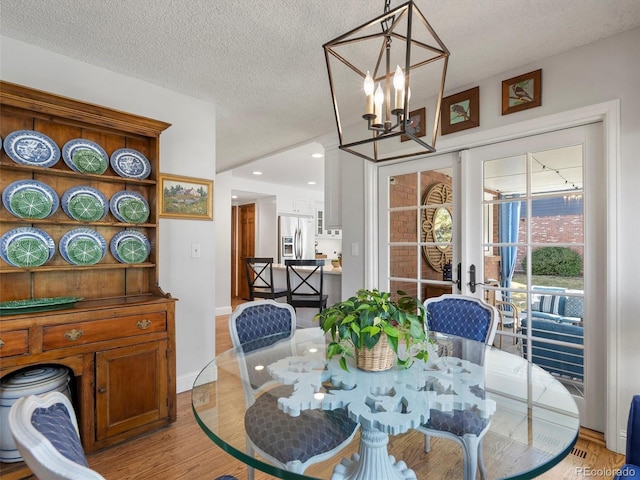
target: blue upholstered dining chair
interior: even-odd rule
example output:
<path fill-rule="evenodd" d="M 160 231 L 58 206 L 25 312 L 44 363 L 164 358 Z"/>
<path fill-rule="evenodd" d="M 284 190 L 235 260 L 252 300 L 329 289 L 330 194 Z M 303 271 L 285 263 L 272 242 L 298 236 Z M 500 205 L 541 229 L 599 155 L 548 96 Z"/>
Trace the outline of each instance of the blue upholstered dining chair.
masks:
<path fill-rule="evenodd" d="M 15 401 L 10 410 L 8 417 L 8 425 L 17 447 L 24 461 L 39 480 L 105 480 L 103 476 L 89 468 L 80 440 L 76 416 L 72 405 L 67 396 L 56 390 L 39 396 L 33 395 L 23 397 Z M 235 476 L 225 475 L 214 480 L 238 480 Z"/>
<path fill-rule="evenodd" d="M 627 430 L 626 453 L 625 463 L 621 468 L 614 480 L 624 480 L 629 479 L 640 480 L 640 395 L 634 395 L 632 399 L 629 414 Z"/>
<path fill-rule="evenodd" d="M 69 399 L 60 392 L 55 391 L 40 396 L 32 395 L 16 400 L 10 410 L 8 418 L 9 428 L 22 458 L 39 480 L 105 480 L 102 476 L 88 467 L 84 452 L 80 441 L 75 413 Z"/>
<path fill-rule="evenodd" d="M 497 328 L 499 315 L 496 308 L 474 297 L 452 294 L 446 294 L 439 297 L 430 298 L 424 301 L 429 331 L 453 335 L 470 339 L 489 345 L 493 343 Z M 431 408 L 429 421 L 418 429 L 425 434 L 425 452 L 430 451 L 430 435 L 451 439 L 459 443 L 462 447 L 464 464 L 464 480 L 475 480 L 479 464 L 482 479 L 486 477 L 482 453 L 482 438 L 489 429 L 490 419 L 483 418 L 473 410 L 455 410 L 451 413 L 442 412 Z M 484 399 L 484 386 L 474 386 L 472 392 L 480 398 Z M 483 362 L 483 356 L 478 360 Z M 484 347 L 480 353 L 484 354 Z"/>
<path fill-rule="evenodd" d="M 257 453 L 271 463 L 289 471 L 301 473 L 311 464 L 330 458 L 351 441 L 356 432 L 357 424 L 349 419 L 346 409 L 338 409 L 329 411 L 305 410 L 296 418 L 281 411 L 277 405 L 278 398 L 292 395 L 293 386 L 279 384 L 271 378 L 265 369 L 257 370 L 253 368 L 251 352 L 292 336 L 296 328 L 296 315 L 292 306 L 270 300 L 261 300 L 240 304 L 229 318 L 229 329 L 233 346 L 243 348 L 245 361 L 239 364 L 247 406 L 245 421 L 247 437 L 247 452 L 251 454 Z M 252 467 L 248 467 L 248 479 L 252 480 L 254 471 Z M 264 364 L 265 357 L 261 355 L 259 361 Z M 293 348 L 284 343 L 282 348 Z M 282 358 L 280 353 L 273 361 Z M 293 349 L 287 355 L 295 355 Z"/>

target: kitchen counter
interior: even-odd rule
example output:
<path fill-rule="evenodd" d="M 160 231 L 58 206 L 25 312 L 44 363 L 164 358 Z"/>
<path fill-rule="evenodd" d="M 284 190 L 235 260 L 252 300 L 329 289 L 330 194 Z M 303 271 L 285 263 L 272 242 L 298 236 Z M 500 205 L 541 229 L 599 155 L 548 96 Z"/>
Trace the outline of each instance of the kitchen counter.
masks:
<path fill-rule="evenodd" d="M 327 305 L 330 306 L 341 301 L 341 280 L 342 269 L 332 267 L 330 263 L 324 266 L 323 271 L 324 277 L 323 286 L 324 294 L 328 295 Z M 298 308 L 296 311 L 297 327 L 301 328 L 318 327 L 318 323 L 313 321 L 313 317 L 318 313 L 318 309 L 304 308 Z M 287 283 L 286 274 L 286 266 L 281 264 L 273 264 L 273 270 L 274 284 L 278 287 L 286 288 Z M 319 273 L 315 273 L 314 277 L 318 278 Z M 311 269 L 314 267 L 302 267 Z M 312 281 L 318 281 L 316 280 L 312 277 Z M 315 283 L 316 287 L 319 284 Z"/>
<path fill-rule="evenodd" d="M 341 275 L 342 271 L 341 267 L 336 268 L 329 264 L 325 265 L 323 271 L 324 275 Z M 275 264 L 274 262 L 273 267 L 274 270 L 281 270 L 286 272 L 286 266 L 282 264 Z M 302 270 L 306 269 L 310 270 L 315 267 L 298 267 Z M 286 277 L 285 280 L 286 283 Z"/>

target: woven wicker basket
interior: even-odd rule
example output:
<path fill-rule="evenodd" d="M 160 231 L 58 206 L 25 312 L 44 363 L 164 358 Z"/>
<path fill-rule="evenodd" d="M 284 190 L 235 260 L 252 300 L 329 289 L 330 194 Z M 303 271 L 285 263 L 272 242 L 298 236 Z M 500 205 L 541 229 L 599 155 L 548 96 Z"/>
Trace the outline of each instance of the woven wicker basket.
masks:
<path fill-rule="evenodd" d="M 356 363 L 358 368 L 367 371 L 383 371 L 392 368 L 395 359 L 395 355 L 388 342 L 386 335 L 382 335 L 376 345 L 371 349 L 364 348 L 362 349 L 356 349 Z"/>

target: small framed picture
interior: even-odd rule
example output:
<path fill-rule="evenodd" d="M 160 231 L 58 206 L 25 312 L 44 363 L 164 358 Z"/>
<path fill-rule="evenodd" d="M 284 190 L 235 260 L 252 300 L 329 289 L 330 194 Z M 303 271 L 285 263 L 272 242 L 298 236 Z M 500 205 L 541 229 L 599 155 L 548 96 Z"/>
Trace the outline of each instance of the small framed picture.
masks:
<path fill-rule="evenodd" d="M 541 69 L 502 81 L 502 114 L 504 115 L 539 106 L 541 105 L 541 94 L 542 84 Z"/>
<path fill-rule="evenodd" d="M 479 126 L 480 124 L 479 117 L 479 86 L 444 98 L 443 97 L 441 109 L 441 134 L 444 135 Z"/>
<path fill-rule="evenodd" d="M 160 173 L 159 181 L 160 199 L 159 205 L 160 209 L 159 216 L 164 217 L 203 220 L 213 220 L 213 181 L 205 179 L 165 174 Z"/>
<path fill-rule="evenodd" d="M 416 110 L 409 112 L 409 117 L 405 131 L 406 131 L 412 134 L 416 137 L 421 137 L 426 135 L 426 130 L 425 126 L 426 118 L 426 111 L 425 106 Z M 411 139 L 406 135 L 401 135 L 401 143 Z"/>

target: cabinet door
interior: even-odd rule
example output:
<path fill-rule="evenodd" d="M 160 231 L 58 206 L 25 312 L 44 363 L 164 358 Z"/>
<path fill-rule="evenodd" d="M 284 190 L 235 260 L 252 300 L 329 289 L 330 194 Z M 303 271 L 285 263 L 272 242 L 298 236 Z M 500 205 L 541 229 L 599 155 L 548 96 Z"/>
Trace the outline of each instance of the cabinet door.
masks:
<path fill-rule="evenodd" d="M 277 202 L 277 207 L 278 213 L 290 214 L 294 214 L 313 215 L 314 211 L 313 205 L 311 201 L 287 198 L 283 197 L 278 197 Z"/>
<path fill-rule="evenodd" d="M 121 433 L 150 423 L 168 416 L 167 395 L 167 340 L 159 341 L 105 351 L 96 353 L 96 436 L 98 441 L 107 439 Z"/>

